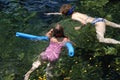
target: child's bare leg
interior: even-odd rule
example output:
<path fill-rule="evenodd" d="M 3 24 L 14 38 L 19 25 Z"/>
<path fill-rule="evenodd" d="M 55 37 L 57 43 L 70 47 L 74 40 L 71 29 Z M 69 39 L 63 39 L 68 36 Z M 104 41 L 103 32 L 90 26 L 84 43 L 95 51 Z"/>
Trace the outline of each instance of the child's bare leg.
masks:
<path fill-rule="evenodd" d="M 100 42 L 107 43 L 116 44 L 120 44 L 120 41 L 118 41 L 114 39 L 109 38 L 105 38 L 101 36 L 98 34 L 97 33 L 97 37 L 99 41 Z"/>
<path fill-rule="evenodd" d="M 109 21 L 105 19 L 105 21 L 106 25 L 111 26 L 115 28 L 120 28 L 120 24 L 117 24 L 113 22 Z"/>
<path fill-rule="evenodd" d="M 32 68 L 25 74 L 24 80 L 28 80 L 31 73 L 41 65 L 41 62 L 38 60 L 36 61 L 32 64 Z"/>
<path fill-rule="evenodd" d="M 107 43 L 116 44 L 120 44 L 120 41 L 118 41 L 114 39 L 108 38 L 104 38 L 105 28 L 105 24 L 104 23 L 100 23 L 102 24 L 98 26 L 97 24 L 96 29 L 97 37 L 99 41 L 100 42 Z"/>
<path fill-rule="evenodd" d="M 53 75 L 51 71 L 53 69 L 54 65 L 53 63 L 48 63 L 46 69 L 46 79 L 48 80 L 52 80 L 50 79 L 54 76 Z"/>

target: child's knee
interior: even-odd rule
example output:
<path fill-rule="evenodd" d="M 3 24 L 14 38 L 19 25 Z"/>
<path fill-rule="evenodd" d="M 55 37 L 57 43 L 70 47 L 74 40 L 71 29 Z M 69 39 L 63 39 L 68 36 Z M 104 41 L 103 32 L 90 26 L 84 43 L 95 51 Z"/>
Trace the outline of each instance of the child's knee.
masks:
<path fill-rule="evenodd" d="M 37 60 L 38 61 L 35 61 L 32 65 L 33 67 L 38 68 L 41 64 L 41 62 Z"/>
<path fill-rule="evenodd" d="M 101 36 L 97 37 L 98 41 L 100 42 L 104 42 L 105 38 L 104 40 L 104 37 L 99 37 Z"/>

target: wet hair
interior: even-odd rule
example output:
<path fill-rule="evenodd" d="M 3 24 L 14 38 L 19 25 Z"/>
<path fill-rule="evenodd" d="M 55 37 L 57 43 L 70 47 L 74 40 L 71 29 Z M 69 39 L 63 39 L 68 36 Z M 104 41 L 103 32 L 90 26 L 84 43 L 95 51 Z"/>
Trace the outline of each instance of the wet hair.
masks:
<path fill-rule="evenodd" d="M 62 26 L 60 25 L 59 24 L 59 29 L 55 28 L 53 30 L 53 36 L 57 38 L 60 37 L 67 37 L 64 35 L 64 31 Z M 57 23 L 56 27 L 58 25 Z"/>
<path fill-rule="evenodd" d="M 62 14 L 68 16 L 66 15 L 71 15 L 74 11 L 74 5 L 73 7 L 69 4 L 63 4 L 60 9 L 59 12 L 62 13 Z"/>

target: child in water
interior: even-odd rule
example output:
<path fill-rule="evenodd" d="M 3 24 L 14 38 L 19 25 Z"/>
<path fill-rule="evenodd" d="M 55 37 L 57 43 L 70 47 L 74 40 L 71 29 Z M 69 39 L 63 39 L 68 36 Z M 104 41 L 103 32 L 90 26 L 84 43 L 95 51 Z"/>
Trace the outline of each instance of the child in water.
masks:
<path fill-rule="evenodd" d="M 52 67 L 53 63 L 59 59 L 62 47 L 66 45 L 65 44 L 66 42 L 70 42 L 70 40 L 64 35 L 64 31 L 62 26 L 59 24 L 57 24 L 55 28 L 50 30 L 50 31 L 46 33 L 46 36 L 48 36 L 50 40 L 48 41 L 50 41 L 49 45 L 44 52 L 41 53 L 36 61 L 32 64 L 32 68 L 25 74 L 24 80 L 28 80 L 31 73 L 39 67 L 44 61 L 48 61 L 49 63 L 47 66 L 46 70 L 46 74 L 47 76 L 51 76 L 52 78 L 52 73 L 51 75 L 50 70 Z"/>
<path fill-rule="evenodd" d="M 99 41 L 100 42 L 114 44 L 120 44 L 120 41 L 114 40 L 116 39 L 106 38 L 104 36 L 106 28 L 106 26 L 111 26 L 115 28 L 120 28 L 120 24 L 117 24 L 113 22 L 107 20 L 103 18 L 95 18 L 79 12 L 75 12 L 74 10 L 74 6 L 72 6 L 69 4 L 65 4 L 61 6 L 60 11 L 61 12 L 49 13 L 44 13 L 47 15 L 60 15 L 71 16 L 72 21 L 73 20 L 80 21 L 78 22 L 82 23 L 83 26 L 87 24 L 88 23 L 94 24 L 94 25 L 96 29 L 97 38 Z M 75 30 L 79 30 L 81 28 L 79 27 L 75 27 Z"/>

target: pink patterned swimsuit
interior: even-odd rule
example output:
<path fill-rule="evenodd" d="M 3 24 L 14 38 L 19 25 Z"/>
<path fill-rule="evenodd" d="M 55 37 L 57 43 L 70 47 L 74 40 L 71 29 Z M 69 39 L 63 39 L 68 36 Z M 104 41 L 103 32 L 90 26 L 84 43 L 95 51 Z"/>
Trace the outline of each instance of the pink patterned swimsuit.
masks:
<path fill-rule="evenodd" d="M 45 52 L 41 53 L 40 55 L 42 60 L 47 60 L 51 62 L 57 60 L 59 57 L 61 50 L 61 48 L 65 45 L 63 43 L 59 43 L 50 41 L 50 43 L 48 47 L 46 48 Z"/>

